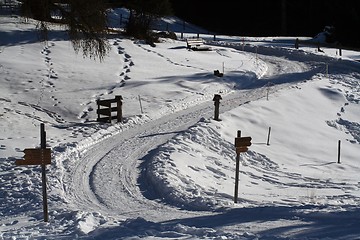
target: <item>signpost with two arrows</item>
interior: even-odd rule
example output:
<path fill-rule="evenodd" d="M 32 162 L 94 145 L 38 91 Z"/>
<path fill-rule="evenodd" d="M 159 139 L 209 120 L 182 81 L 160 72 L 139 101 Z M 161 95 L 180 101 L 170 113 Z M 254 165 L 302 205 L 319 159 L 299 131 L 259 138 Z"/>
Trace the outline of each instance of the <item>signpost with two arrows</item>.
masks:
<path fill-rule="evenodd" d="M 51 150 L 50 148 L 46 148 L 46 136 L 45 127 L 43 123 L 41 123 L 40 127 L 41 147 L 39 148 L 29 148 L 24 150 L 25 155 L 23 160 L 16 160 L 15 163 L 17 165 L 41 165 L 42 169 L 42 185 L 43 199 L 43 203 L 44 221 L 48 223 L 48 207 L 47 202 L 46 179 L 46 165 L 51 164 Z"/>
<path fill-rule="evenodd" d="M 240 157 L 240 153 L 248 151 L 248 147 L 251 146 L 251 142 L 252 138 L 250 137 L 241 137 L 241 131 L 239 130 L 238 129 L 237 136 L 235 139 L 236 157 L 236 164 L 235 183 L 234 202 L 237 203 L 238 199 L 238 195 L 239 177 L 239 173 Z"/>

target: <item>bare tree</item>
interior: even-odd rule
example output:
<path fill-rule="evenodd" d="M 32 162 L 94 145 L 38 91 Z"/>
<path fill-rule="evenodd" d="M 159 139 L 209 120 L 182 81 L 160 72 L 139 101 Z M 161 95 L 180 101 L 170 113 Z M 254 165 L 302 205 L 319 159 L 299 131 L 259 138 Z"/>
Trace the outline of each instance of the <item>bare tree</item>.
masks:
<path fill-rule="evenodd" d="M 107 31 L 106 4 L 101 0 L 23 0 L 23 12 L 25 16 L 34 18 L 39 21 L 38 26 L 42 33 L 44 40 L 47 40 L 47 33 L 50 28 L 48 22 L 54 22 L 63 26 L 64 26 L 69 36 L 74 48 L 77 53 L 81 50 L 84 57 L 97 58 L 102 61 L 109 51 L 110 47 L 106 37 Z M 53 17 L 56 12 L 57 18 Z"/>

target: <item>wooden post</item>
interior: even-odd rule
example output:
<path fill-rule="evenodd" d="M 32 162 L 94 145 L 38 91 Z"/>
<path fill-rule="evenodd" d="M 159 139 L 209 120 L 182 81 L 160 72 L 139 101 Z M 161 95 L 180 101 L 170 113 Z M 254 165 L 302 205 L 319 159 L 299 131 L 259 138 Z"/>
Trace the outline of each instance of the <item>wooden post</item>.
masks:
<path fill-rule="evenodd" d="M 295 48 L 298 49 L 299 49 L 299 40 L 300 39 L 296 38 L 295 43 Z"/>
<path fill-rule="evenodd" d="M 216 41 L 216 35 L 214 33 L 213 40 L 214 41 Z"/>
<path fill-rule="evenodd" d="M 141 114 L 143 114 L 143 111 L 141 99 L 140 95 L 137 97 L 139 98 L 139 102 L 140 106 Z"/>
<path fill-rule="evenodd" d="M 239 179 L 239 172 L 240 156 L 240 152 L 237 152 L 236 157 L 236 163 L 235 182 L 234 199 L 234 203 L 237 203 L 238 199 L 238 195 Z M 237 132 L 237 136 L 238 138 L 241 137 L 241 132 L 239 129 Z"/>
<path fill-rule="evenodd" d="M 268 132 L 267 145 L 270 145 L 269 140 L 270 142 L 270 138 L 271 128 L 270 126 Z"/>
<path fill-rule="evenodd" d="M 326 78 L 328 78 L 329 74 L 329 67 L 327 62 L 326 64 Z"/>
<path fill-rule="evenodd" d="M 339 140 L 338 143 L 338 162 L 340 165 L 340 157 L 341 153 L 340 155 L 341 151 L 341 140 Z"/>
<path fill-rule="evenodd" d="M 341 58 L 342 54 L 342 47 L 340 43 L 339 45 L 339 55 Z"/>
<path fill-rule="evenodd" d="M 199 38 L 199 33 L 197 33 L 197 38 Z"/>
<path fill-rule="evenodd" d="M 215 94 L 213 99 L 215 107 L 214 116 L 214 120 L 219 121 L 219 109 L 220 101 L 222 98 L 219 94 Z"/>
<path fill-rule="evenodd" d="M 121 95 L 117 96 L 115 98 L 117 105 L 117 122 L 122 122 L 122 99 L 123 99 Z M 111 104 L 110 106 L 110 112 L 111 110 Z M 111 115 L 110 118 L 111 120 Z"/>
<path fill-rule="evenodd" d="M 109 123 L 112 123 L 112 108 L 111 110 L 112 106 L 111 108 L 111 103 L 109 100 L 108 107 L 109 121 L 108 119 Z"/>
<path fill-rule="evenodd" d="M 41 165 L 42 171 L 42 183 L 43 201 L 43 206 L 44 222 L 48 222 L 48 209 L 47 198 L 46 179 L 46 166 L 44 163 Z M 41 150 L 42 149 L 46 149 L 46 135 L 44 123 L 41 123 L 40 128 Z"/>
<path fill-rule="evenodd" d="M 98 118 L 97 116 L 97 121 L 100 121 L 100 104 L 99 103 L 100 99 L 97 99 L 97 102 L 96 100 L 98 108 L 96 109 L 98 109 L 97 112 Z"/>
<path fill-rule="evenodd" d="M 256 62 L 258 59 L 258 46 L 256 46 Z"/>

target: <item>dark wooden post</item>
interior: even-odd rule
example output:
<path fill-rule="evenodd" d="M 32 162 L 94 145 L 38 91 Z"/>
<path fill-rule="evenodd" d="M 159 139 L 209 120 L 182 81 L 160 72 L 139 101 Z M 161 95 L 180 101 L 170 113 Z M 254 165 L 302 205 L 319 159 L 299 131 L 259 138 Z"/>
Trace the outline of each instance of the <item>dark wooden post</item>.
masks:
<path fill-rule="evenodd" d="M 339 45 L 339 55 L 341 58 L 342 54 L 342 47 L 340 43 L 339 43 L 338 47 Z"/>
<path fill-rule="evenodd" d="M 97 111 L 97 112 L 98 118 L 97 116 L 97 121 L 101 121 L 100 116 L 100 99 L 96 99 L 98 100 L 96 101 L 97 103 L 97 108 L 98 106 Z"/>
<path fill-rule="evenodd" d="M 299 40 L 300 39 L 296 38 L 295 43 L 295 48 L 298 49 L 299 47 Z"/>
<path fill-rule="evenodd" d="M 270 145 L 270 142 L 269 144 L 270 140 L 271 127 L 270 126 L 268 132 L 267 145 Z"/>
<path fill-rule="evenodd" d="M 109 118 L 108 119 L 109 123 L 112 123 L 112 109 L 111 104 L 112 106 L 111 101 L 108 101 L 107 103 L 108 107 L 107 105 L 108 109 L 106 110 L 108 110 L 108 114 Z"/>
<path fill-rule="evenodd" d="M 215 94 L 213 99 L 215 107 L 214 120 L 219 121 L 219 107 L 220 101 L 222 98 L 219 94 Z"/>
<path fill-rule="evenodd" d="M 216 41 L 216 35 L 214 33 L 213 40 L 214 41 Z"/>
<path fill-rule="evenodd" d="M 121 95 L 115 97 L 117 104 L 117 122 L 122 122 L 122 101 L 123 99 Z"/>
<path fill-rule="evenodd" d="M 236 156 L 236 163 L 235 182 L 234 199 L 234 203 L 237 203 L 238 199 L 238 195 L 239 179 L 239 172 L 240 156 L 240 152 L 237 151 Z M 237 132 L 237 137 L 240 138 L 241 136 L 241 132 L 239 129 Z"/>
<path fill-rule="evenodd" d="M 42 172 L 42 183 L 43 201 L 43 206 L 44 222 L 48 222 L 48 211 L 47 198 L 46 179 L 46 166 L 44 162 L 41 164 Z M 44 123 L 41 123 L 40 126 L 40 133 L 41 149 L 46 149 L 46 135 Z"/>
<path fill-rule="evenodd" d="M 197 38 L 199 38 L 199 33 L 197 33 Z"/>

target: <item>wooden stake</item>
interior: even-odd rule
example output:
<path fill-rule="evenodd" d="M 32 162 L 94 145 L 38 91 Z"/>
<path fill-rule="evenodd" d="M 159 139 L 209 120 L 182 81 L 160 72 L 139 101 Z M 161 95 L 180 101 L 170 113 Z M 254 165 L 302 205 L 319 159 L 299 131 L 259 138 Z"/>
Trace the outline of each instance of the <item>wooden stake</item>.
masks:
<path fill-rule="evenodd" d="M 268 132 L 267 145 L 270 145 L 269 140 L 270 142 L 270 138 L 271 128 L 270 126 Z"/>
<path fill-rule="evenodd" d="M 140 105 L 141 114 L 143 114 L 143 110 L 140 94 L 138 97 Z"/>

